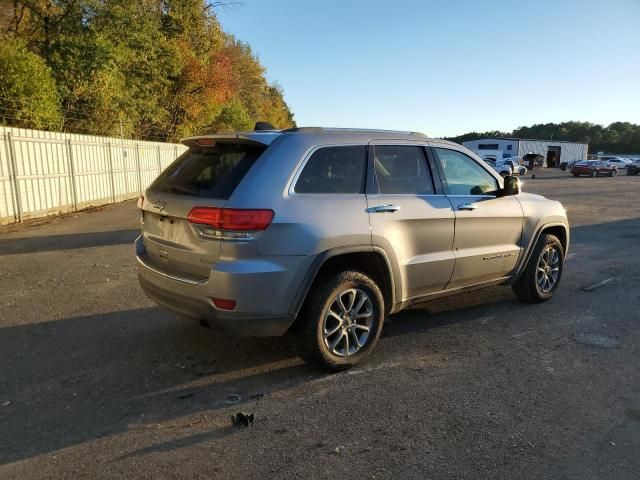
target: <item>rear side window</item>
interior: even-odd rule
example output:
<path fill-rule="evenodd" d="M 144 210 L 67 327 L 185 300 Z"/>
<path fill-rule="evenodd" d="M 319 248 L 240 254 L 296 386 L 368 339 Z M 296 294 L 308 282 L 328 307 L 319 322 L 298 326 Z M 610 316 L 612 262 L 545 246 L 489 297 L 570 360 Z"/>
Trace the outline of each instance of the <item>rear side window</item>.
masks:
<path fill-rule="evenodd" d="M 364 193 L 366 162 L 366 146 L 346 146 L 324 147 L 315 151 L 307 161 L 293 189 L 297 193 L 326 194 L 353 194 Z"/>
<path fill-rule="evenodd" d="M 234 143 L 217 143 L 214 147 L 192 148 L 180 157 L 163 172 L 151 186 L 150 190 L 154 191 L 220 199 L 228 199 L 242 179 L 267 147 Z"/>
<path fill-rule="evenodd" d="M 375 146 L 374 155 L 375 172 L 380 194 L 405 194 L 424 195 L 435 194 L 431 175 L 427 163 L 423 147 L 417 146 L 410 146 L 395 145 L 391 146 Z"/>

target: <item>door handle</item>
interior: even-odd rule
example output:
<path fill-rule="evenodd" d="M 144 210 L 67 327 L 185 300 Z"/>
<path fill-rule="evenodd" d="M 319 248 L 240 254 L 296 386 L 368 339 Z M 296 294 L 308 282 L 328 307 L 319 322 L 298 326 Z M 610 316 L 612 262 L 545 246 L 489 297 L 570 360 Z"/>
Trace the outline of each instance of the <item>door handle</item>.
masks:
<path fill-rule="evenodd" d="M 478 207 L 474 204 L 472 203 L 468 203 L 466 204 L 458 205 L 458 210 L 464 210 L 471 211 L 476 209 Z"/>
<path fill-rule="evenodd" d="M 397 211 L 401 209 L 401 207 L 397 205 L 387 204 L 385 205 L 381 205 L 368 208 L 367 211 L 371 213 L 392 213 Z"/>

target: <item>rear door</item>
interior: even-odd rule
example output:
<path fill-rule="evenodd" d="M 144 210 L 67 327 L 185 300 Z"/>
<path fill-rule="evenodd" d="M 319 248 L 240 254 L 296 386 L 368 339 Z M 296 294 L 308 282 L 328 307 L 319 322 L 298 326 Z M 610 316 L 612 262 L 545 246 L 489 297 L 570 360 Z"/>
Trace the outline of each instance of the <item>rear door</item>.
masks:
<path fill-rule="evenodd" d="M 373 245 L 383 248 L 397 265 L 401 278 L 403 300 L 442 290 L 450 280 L 455 261 L 452 250 L 454 229 L 454 215 L 451 204 L 443 194 L 439 183 L 435 183 L 428 160 L 426 145 L 393 144 L 387 141 L 372 141 L 369 148 L 370 164 L 373 175 L 372 187 L 367 194 L 367 199 Z"/>
<path fill-rule="evenodd" d="M 521 251 L 521 246 L 523 223 L 523 212 L 519 201 L 513 196 L 498 197 L 499 181 L 476 160 L 465 153 L 454 148 L 444 148 L 436 146 L 432 150 L 442 178 L 445 190 L 455 212 L 455 236 L 453 244 L 453 252 L 455 256 L 455 268 L 448 288 L 462 287 L 500 278 L 509 274 L 515 267 Z"/>
<path fill-rule="evenodd" d="M 256 143 L 244 143 L 229 141 L 218 141 L 201 145 L 195 144 L 164 171 L 146 191 L 142 209 L 142 234 L 146 252 L 143 260 L 166 273 L 197 280 L 204 280 L 209 277 L 212 265 L 220 255 L 221 245 L 204 226 L 189 223 L 188 214 L 195 207 L 223 207 L 241 180 L 267 147 Z"/>

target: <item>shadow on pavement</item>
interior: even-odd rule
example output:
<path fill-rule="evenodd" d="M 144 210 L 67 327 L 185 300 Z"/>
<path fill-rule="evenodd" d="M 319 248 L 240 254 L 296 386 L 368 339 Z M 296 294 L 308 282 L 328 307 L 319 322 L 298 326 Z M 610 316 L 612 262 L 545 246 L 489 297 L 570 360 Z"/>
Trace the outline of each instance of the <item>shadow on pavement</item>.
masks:
<path fill-rule="evenodd" d="M 0 329 L 0 363 L 4 370 L 0 382 L 0 402 L 11 401 L 10 405 L 0 409 L 0 422 L 3 433 L 0 437 L 0 465 L 138 428 L 152 428 L 162 422 L 180 422 L 181 417 L 228 407 L 223 401 L 234 393 L 241 396 L 238 407 L 250 408 L 264 395 L 294 387 L 326 375 L 306 366 L 297 357 L 287 337 L 273 338 L 233 338 L 220 336 L 192 322 L 177 319 L 157 308 L 145 308 Z M 441 328 L 449 324 L 474 319 L 479 311 L 490 306 L 485 304 L 466 309 L 435 314 L 425 321 L 424 311 L 410 311 L 395 316 L 386 336 L 395 336 Z M 142 452 L 134 451 L 130 456 L 176 448 L 232 433 L 232 429 L 223 427 L 211 432 L 157 445 Z M 384 349 L 384 338 L 379 348 Z"/>
<path fill-rule="evenodd" d="M 8 255 L 52 251 L 57 251 L 77 249 L 132 243 L 139 234 L 139 230 L 135 229 L 125 230 L 98 232 L 43 236 L 23 237 L 5 238 L 0 240 L 0 255 Z"/>

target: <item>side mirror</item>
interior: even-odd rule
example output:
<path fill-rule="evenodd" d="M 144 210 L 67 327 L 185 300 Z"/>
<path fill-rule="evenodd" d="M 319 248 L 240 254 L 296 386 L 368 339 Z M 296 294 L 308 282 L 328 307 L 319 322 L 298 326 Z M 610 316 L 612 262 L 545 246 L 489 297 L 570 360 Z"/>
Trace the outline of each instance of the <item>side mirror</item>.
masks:
<path fill-rule="evenodd" d="M 521 190 L 521 186 L 519 178 L 511 175 L 504 176 L 504 186 L 502 190 L 502 195 L 505 196 L 515 195 L 519 194 Z"/>

